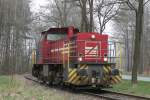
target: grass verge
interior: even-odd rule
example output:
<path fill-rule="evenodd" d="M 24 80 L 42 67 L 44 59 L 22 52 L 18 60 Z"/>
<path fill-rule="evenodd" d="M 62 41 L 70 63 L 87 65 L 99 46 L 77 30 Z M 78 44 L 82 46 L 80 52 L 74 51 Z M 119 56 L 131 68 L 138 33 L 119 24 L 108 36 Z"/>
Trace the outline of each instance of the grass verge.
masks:
<path fill-rule="evenodd" d="M 128 80 L 124 80 L 119 84 L 113 85 L 113 88 L 111 88 L 112 91 L 121 92 L 131 94 L 143 96 L 147 96 L 150 97 L 150 82 L 139 81 L 138 84 L 133 86 L 131 83 L 132 82 Z"/>
<path fill-rule="evenodd" d="M 92 100 L 93 98 L 93 97 L 91 98 L 81 94 L 73 94 L 69 92 L 61 90 L 51 87 L 46 87 L 44 86 L 33 82 L 25 79 L 23 76 L 19 75 L 16 75 L 12 76 L 0 76 L 0 100 Z"/>
<path fill-rule="evenodd" d="M 60 95 L 57 94 L 55 89 L 49 89 L 45 87 L 43 87 L 38 84 L 36 84 L 32 82 L 25 80 L 23 77 L 19 76 L 0 76 L 0 100 L 66 100 L 66 99 L 63 95 L 62 93 L 62 95 L 58 94 Z M 65 98 L 62 98 L 63 97 Z"/>

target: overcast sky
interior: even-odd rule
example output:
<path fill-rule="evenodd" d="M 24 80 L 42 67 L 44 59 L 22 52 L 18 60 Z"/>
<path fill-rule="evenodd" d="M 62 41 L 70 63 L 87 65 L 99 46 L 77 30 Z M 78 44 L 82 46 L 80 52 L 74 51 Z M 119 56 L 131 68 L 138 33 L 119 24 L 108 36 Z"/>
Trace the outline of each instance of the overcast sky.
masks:
<path fill-rule="evenodd" d="M 38 11 L 41 5 L 42 6 L 43 6 L 47 4 L 47 0 L 30 0 L 32 1 L 31 4 L 31 11 L 35 12 L 39 12 Z"/>

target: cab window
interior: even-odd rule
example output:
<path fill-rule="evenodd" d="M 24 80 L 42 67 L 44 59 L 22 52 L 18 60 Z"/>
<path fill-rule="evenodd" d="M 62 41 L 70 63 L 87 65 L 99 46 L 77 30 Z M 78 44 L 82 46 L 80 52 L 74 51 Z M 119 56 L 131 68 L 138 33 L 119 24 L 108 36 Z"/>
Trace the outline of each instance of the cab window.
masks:
<path fill-rule="evenodd" d="M 47 40 L 58 40 L 66 37 L 66 34 L 47 34 Z"/>

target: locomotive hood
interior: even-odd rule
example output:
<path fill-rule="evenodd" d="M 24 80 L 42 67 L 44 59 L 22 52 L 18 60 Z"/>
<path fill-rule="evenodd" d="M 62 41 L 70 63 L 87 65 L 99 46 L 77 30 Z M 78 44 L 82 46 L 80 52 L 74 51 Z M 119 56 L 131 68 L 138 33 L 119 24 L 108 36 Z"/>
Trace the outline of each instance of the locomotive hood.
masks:
<path fill-rule="evenodd" d="M 90 40 L 95 41 L 107 41 L 108 39 L 108 35 L 104 35 L 97 33 L 91 32 L 93 33 L 89 32 L 85 32 L 83 33 L 78 33 L 77 35 L 77 39 L 80 40 L 88 40 L 92 41 Z"/>

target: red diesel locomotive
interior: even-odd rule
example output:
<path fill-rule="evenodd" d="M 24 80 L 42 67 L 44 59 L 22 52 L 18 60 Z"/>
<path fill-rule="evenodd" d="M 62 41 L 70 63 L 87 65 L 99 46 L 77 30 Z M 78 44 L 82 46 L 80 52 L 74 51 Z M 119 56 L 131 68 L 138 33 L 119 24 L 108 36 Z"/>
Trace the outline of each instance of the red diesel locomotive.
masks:
<path fill-rule="evenodd" d="M 103 35 L 98 33 L 90 32 L 82 32 L 84 33 L 79 32 L 79 30 L 73 27 L 68 27 L 64 28 L 51 28 L 47 31 L 42 32 L 41 35 L 41 39 L 37 48 L 33 53 L 33 62 L 32 75 L 36 77 L 41 81 L 50 84 L 60 85 L 61 84 L 77 86 L 87 86 L 104 87 L 111 86 L 109 85 L 115 84 L 121 81 L 120 71 L 119 70 L 115 68 L 115 62 L 114 58 L 116 53 L 114 43 L 109 43 L 108 40 L 108 35 Z"/>

